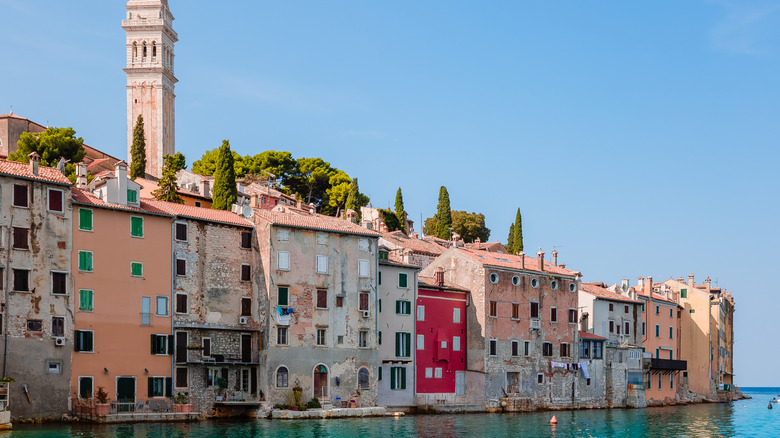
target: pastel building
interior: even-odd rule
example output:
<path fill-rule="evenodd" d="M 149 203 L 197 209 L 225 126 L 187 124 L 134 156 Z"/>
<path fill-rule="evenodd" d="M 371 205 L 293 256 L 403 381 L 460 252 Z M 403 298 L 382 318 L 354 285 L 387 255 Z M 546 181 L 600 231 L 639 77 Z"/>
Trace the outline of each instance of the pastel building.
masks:
<path fill-rule="evenodd" d="M 74 301 L 73 271 L 70 264 L 72 240 L 73 211 L 71 205 L 71 184 L 57 169 L 38 165 L 39 156 L 33 152 L 30 156 L 30 163 L 0 161 L 0 290 L 3 300 L 0 328 L 4 336 L 0 336 L 0 352 L 3 356 L 2 375 L 14 379 L 10 393 L 10 408 L 13 418 L 41 418 L 58 419 L 68 411 L 68 397 L 70 393 L 71 351 L 73 347 Z M 29 399 L 23 390 L 26 386 Z"/>

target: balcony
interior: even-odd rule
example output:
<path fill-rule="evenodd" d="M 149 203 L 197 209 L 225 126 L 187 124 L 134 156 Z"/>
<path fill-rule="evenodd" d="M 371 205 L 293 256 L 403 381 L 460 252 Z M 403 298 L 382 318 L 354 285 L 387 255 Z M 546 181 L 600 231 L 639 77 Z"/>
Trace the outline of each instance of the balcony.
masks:
<path fill-rule="evenodd" d="M 651 358 L 651 369 L 660 370 L 669 370 L 673 371 L 682 370 L 687 370 L 687 361 L 683 360 L 679 360 L 663 359 Z"/>
<path fill-rule="evenodd" d="M 540 330 L 541 328 L 541 323 L 539 318 L 531 318 L 530 321 L 530 328 L 534 330 Z"/>

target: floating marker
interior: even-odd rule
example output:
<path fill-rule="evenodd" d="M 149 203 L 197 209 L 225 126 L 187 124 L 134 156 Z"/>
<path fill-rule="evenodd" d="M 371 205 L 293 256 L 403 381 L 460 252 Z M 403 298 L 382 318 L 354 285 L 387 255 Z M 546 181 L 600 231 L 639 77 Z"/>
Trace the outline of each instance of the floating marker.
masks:
<path fill-rule="evenodd" d="M 550 424 L 554 425 L 555 424 L 559 423 L 558 422 L 555 415 L 554 414 L 550 421 Z"/>

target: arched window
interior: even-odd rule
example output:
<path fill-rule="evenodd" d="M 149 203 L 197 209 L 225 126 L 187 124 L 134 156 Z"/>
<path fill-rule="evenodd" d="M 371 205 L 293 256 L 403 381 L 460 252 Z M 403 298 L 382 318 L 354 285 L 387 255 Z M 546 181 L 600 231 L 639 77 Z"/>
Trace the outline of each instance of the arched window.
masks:
<path fill-rule="evenodd" d="M 276 378 L 276 387 L 288 387 L 288 379 L 289 373 L 287 367 L 282 366 L 277 369 Z"/>
<path fill-rule="evenodd" d="M 142 57 L 145 58 L 147 57 L 147 46 L 146 42 L 143 43 L 142 52 Z"/>
<path fill-rule="evenodd" d="M 157 49 L 156 42 L 153 42 L 152 45 L 152 57 L 156 57 L 157 55 Z"/>
<path fill-rule="evenodd" d="M 138 55 L 137 44 L 136 42 L 133 42 L 132 51 L 132 57 L 133 59 L 137 58 Z"/>
<path fill-rule="evenodd" d="M 361 389 L 365 389 L 369 388 L 369 373 L 367 368 L 363 367 L 359 369 L 358 374 L 358 387 Z"/>

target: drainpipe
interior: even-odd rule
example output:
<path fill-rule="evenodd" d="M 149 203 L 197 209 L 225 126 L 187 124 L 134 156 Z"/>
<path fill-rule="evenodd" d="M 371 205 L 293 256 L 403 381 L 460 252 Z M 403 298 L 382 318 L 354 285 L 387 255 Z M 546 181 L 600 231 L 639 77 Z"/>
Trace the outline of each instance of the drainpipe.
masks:
<path fill-rule="evenodd" d="M 169 303 L 169 309 L 171 321 L 171 339 L 174 344 L 173 353 L 170 358 L 171 366 L 171 395 L 172 397 L 176 385 L 175 378 L 175 358 L 177 347 L 175 343 L 176 342 L 176 338 L 174 330 L 174 319 L 176 314 L 174 308 L 175 304 L 176 275 L 175 246 L 175 238 L 176 216 L 174 216 L 171 221 L 171 261 L 171 289 Z"/>
<path fill-rule="evenodd" d="M 11 274 L 10 269 L 11 246 L 8 244 L 5 267 L 7 271 L 6 274 L 6 285 L 4 295 L 5 307 L 4 311 L 5 315 L 4 322 L 4 341 L 3 364 L 3 377 L 7 377 L 7 366 L 8 344 L 9 313 L 9 298 L 10 280 Z M 12 211 L 8 228 L 8 239 L 10 242 L 13 222 L 13 213 Z M 2 239 L 2 235 L 0 235 L 0 239 Z M 2 233 L 1 228 L 0 233 Z"/>

